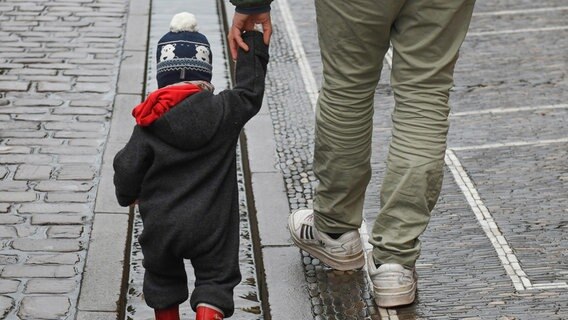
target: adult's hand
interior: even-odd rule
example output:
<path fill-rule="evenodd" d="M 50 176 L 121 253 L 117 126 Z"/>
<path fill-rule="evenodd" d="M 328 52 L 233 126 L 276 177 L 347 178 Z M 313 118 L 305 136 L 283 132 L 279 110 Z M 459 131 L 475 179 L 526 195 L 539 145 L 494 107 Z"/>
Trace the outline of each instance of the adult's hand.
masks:
<path fill-rule="evenodd" d="M 236 61 L 238 48 L 239 47 L 248 52 L 248 47 L 242 38 L 242 32 L 246 31 L 255 30 L 255 25 L 260 24 L 262 28 L 264 43 L 268 45 L 272 34 L 272 26 L 270 12 L 266 12 L 255 14 L 246 15 L 241 13 L 235 12 L 233 19 L 232 25 L 229 31 L 228 38 L 232 59 Z"/>

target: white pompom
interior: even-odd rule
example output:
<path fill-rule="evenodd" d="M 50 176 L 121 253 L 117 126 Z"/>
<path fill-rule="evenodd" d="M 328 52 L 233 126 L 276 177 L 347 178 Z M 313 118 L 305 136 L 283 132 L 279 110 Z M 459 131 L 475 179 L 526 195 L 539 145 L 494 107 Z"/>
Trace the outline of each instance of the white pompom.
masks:
<path fill-rule="evenodd" d="M 194 15 L 190 13 L 186 12 L 182 12 L 175 15 L 172 19 L 170 25 L 170 31 L 175 33 L 176 32 L 181 32 L 185 31 L 198 32 L 197 21 Z"/>

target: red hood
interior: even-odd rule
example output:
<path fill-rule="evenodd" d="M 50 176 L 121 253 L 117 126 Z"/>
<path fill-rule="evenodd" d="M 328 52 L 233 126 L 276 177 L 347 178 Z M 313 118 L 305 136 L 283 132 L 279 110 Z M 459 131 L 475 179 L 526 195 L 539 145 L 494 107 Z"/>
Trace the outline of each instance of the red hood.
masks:
<path fill-rule="evenodd" d="M 203 91 L 200 87 L 194 84 L 184 84 L 182 85 L 175 85 L 162 88 L 151 93 L 146 100 L 138 105 L 133 109 L 132 114 L 135 118 L 138 125 L 143 126 L 148 126 L 151 124 L 165 113 L 186 98 L 194 94 Z"/>

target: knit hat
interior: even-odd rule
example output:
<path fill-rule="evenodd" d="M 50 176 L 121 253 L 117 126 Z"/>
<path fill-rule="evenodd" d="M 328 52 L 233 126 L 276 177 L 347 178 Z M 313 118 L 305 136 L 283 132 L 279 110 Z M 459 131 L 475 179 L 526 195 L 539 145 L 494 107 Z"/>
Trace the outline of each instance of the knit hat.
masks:
<path fill-rule="evenodd" d="M 179 82 L 198 80 L 202 80 L 210 82 L 212 77 L 212 56 L 209 43 L 206 37 L 198 31 L 196 19 L 194 15 L 186 12 L 175 14 L 170 23 L 170 32 L 166 33 L 159 41 L 157 47 L 157 80 L 159 88 Z"/>

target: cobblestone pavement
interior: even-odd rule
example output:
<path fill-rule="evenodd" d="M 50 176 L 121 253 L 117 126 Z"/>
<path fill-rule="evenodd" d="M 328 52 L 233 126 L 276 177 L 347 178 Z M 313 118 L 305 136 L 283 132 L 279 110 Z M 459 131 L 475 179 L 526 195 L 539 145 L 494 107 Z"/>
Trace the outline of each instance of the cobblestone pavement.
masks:
<path fill-rule="evenodd" d="M 568 185 L 566 159 L 568 143 L 568 85 L 566 78 L 568 59 L 568 8 L 565 1 L 546 1 L 536 2 L 478 1 L 472 24 L 456 69 L 456 86 L 452 93 L 453 110 L 444 188 L 430 225 L 423 237 L 423 252 L 417 266 L 420 278 L 417 303 L 407 307 L 387 310 L 375 308 L 364 271 L 343 273 L 331 270 L 304 253 L 298 259 L 304 264 L 314 319 L 568 319 L 568 260 L 566 222 Z M 312 169 L 314 93 L 322 79 L 312 1 L 282 0 L 275 2 L 273 8 L 274 33 L 267 97 L 273 121 L 277 150 L 287 189 L 290 209 L 311 207 L 314 182 Z M 390 133 L 390 114 L 394 105 L 392 93 L 388 85 L 389 69 L 387 63 L 375 96 L 373 177 L 368 189 L 364 214 L 367 227 L 372 224 L 379 209 L 378 195 Z M 304 82 L 294 81 L 301 76 Z"/>
<path fill-rule="evenodd" d="M 93 210 L 104 146 L 108 131 L 122 48 L 128 1 L 122 0 L 40 0 L 19 1 L 5 0 L 0 3 L 0 319 L 75 319 L 80 285 L 93 219 Z"/>

